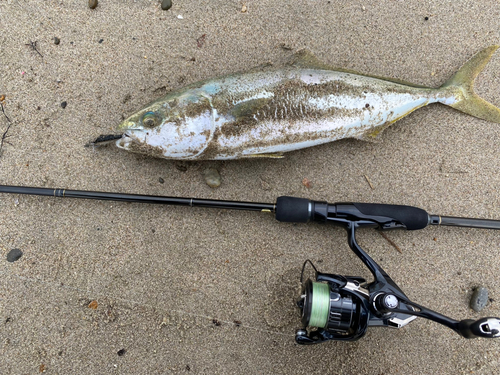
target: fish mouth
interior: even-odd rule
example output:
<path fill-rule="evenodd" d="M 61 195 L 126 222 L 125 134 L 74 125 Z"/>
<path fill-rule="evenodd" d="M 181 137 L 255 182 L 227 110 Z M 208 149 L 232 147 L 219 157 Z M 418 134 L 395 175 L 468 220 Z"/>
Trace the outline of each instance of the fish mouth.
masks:
<path fill-rule="evenodd" d="M 146 134 L 140 129 L 127 129 L 125 133 L 121 134 L 123 135 L 114 141 L 117 147 L 122 149 L 129 150 L 133 144 L 137 145 L 141 145 L 145 142 Z"/>

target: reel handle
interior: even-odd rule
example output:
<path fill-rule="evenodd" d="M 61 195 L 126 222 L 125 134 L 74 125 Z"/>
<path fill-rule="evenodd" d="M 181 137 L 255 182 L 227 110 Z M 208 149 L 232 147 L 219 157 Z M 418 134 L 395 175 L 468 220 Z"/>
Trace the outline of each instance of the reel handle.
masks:
<path fill-rule="evenodd" d="M 500 337 L 500 319 L 493 317 L 486 317 L 475 321 L 470 319 L 463 320 L 458 323 L 458 328 L 459 332 L 463 337 L 468 338 L 496 338 Z"/>

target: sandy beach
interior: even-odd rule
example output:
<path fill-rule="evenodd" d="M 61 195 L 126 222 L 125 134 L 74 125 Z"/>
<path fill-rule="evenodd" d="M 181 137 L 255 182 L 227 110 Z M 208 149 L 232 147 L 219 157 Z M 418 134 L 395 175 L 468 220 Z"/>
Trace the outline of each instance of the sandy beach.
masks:
<path fill-rule="evenodd" d="M 477 52 L 500 41 L 500 3 L 496 1 L 367 1 L 174 0 L 171 10 L 163 11 L 158 0 L 100 0 L 96 9 L 89 9 L 87 0 L 0 0 L 0 95 L 5 96 L 0 114 L 0 134 L 5 135 L 0 152 L 0 184 L 273 203 L 282 194 L 332 202 L 348 201 L 413 205 L 434 214 L 500 219 L 499 124 L 481 120 L 439 104 L 421 108 L 389 127 L 376 142 L 345 140 L 288 153 L 285 158 L 224 161 L 178 161 L 154 159 L 120 150 L 113 146 L 83 147 L 101 134 L 111 134 L 125 117 L 170 91 L 203 79 L 244 71 L 263 64 L 283 65 L 304 47 L 327 64 L 372 75 L 390 77 L 432 87 L 440 86 Z M 500 340 L 466 339 L 438 324 L 420 318 L 401 330 L 372 328 L 363 339 L 352 343 L 333 342 L 305 348 L 294 343 L 295 330 L 301 327 L 297 301 L 301 266 L 309 258 L 324 272 L 370 277 L 369 272 L 349 248 L 343 230 L 328 225 L 279 223 L 272 214 L 5 194 L 0 197 L 0 374 L 357 374 L 366 375 L 421 374 L 496 374 L 499 367 Z M 386 233 L 402 253 L 374 230 L 361 230 L 358 241 L 415 302 L 456 319 L 500 316 L 500 232 L 476 229 L 430 227 L 420 231 L 395 231 Z M 474 85 L 480 96 L 500 107 L 500 55 L 497 51 Z M 488 287 L 490 300 L 484 310 L 477 314 L 469 306 L 470 297 L 477 286 Z M 202 173 L 208 168 L 217 168 L 223 183 L 216 189 L 207 186 Z M 7 253 L 18 248 L 23 254 L 16 262 L 7 262 Z"/>

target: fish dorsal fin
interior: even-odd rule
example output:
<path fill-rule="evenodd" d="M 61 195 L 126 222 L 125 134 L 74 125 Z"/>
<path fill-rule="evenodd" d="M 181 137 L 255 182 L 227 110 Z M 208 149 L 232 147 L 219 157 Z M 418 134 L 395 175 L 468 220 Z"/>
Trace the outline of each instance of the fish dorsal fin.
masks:
<path fill-rule="evenodd" d="M 339 71 L 339 70 L 323 62 L 316 57 L 312 52 L 307 49 L 301 49 L 293 54 L 291 59 L 288 64 L 289 65 L 301 68 L 311 69 L 330 70 Z"/>
<path fill-rule="evenodd" d="M 320 60 L 310 51 L 306 49 L 303 49 L 298 51 L 293 55 L 289 65 L 294 66 L 299 68 L 312 69 L 329 70 L 369 77 L 387 81 L 395 83 L 412 87 L 423 88 L 429 89 L 430 87 L 419 85 L 409 82 L 397 79 L 374 75 L 360 73 L 356 71 L 347 69 L 339 68 L 330 65 L 325 63 Z"/>
<path fill-rule="evenodd" d="M 243 72 L 248 73 L 252 73 L 261 72 L 273 69 L 274 67 L 273 63 L 271 62 L 268 62 L 261 64 Z"/>

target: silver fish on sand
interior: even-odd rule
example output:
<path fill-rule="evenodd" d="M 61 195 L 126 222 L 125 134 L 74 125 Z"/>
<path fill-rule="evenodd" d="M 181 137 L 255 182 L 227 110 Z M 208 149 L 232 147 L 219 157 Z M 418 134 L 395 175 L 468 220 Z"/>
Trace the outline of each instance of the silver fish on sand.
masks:
<path fill-rule="evenodd" d="M 476 54 L 451 78 L 437 89 L 409 84 L 390 79 L 363 75 L 348 71 L 336 70 L 324 64 L 306 51 L 297 54 L 291 64 L 279 69 L 260 69 L 199 82 L 172 92 L 148 105 L 125 120 L 118 128 L 124 136 L 115 142 L 119 148 L 160 158 L 192 160 L 217 160 L 259 157 L 282 157 L 283 153 L 346 138 L 373 139 L 388 126 L 417 109 L 432 103 L 440 103 L 450 106 L 470 115 L 500 124 L 500 109 L 480 98 L 473 92 L 473 81 L 499 46 L 491 46 Z"/>

